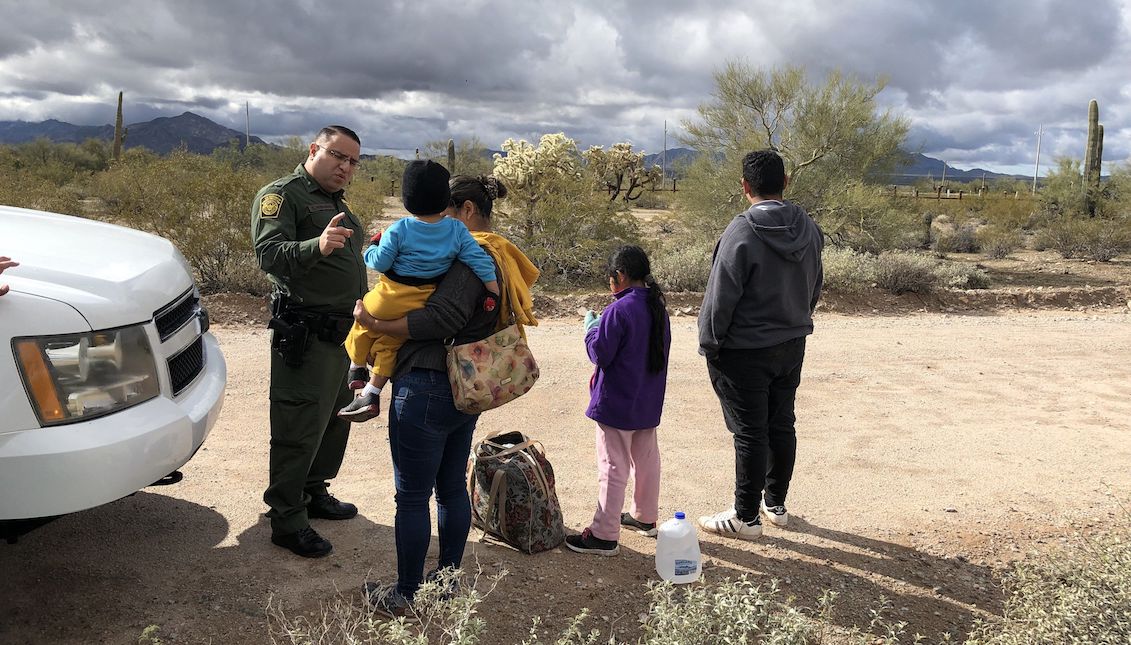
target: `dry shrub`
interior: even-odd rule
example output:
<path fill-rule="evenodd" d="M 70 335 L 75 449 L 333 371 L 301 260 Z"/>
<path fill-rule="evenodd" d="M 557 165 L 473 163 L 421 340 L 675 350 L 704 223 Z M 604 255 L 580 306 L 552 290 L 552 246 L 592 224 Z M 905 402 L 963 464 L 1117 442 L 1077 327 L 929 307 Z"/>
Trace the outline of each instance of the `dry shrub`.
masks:
<path fill-rule="evenodd" d="M 857 252 L 849 248 L 833 247 L 826 247 L 823 252 L 824 288 L 843 293 L 860 292 L 870 289 L 875 282 L 875 272 L 876 256 Z"/>
<path fill-rule="evenodd" d="M 928 294 L 939 286 L 939 279 L 936 270 L 939 261 L 919 254 L 898 252 L 885 254 L 876 258 L 874 271 L 876 286 L 897 295 L 904 293 Z"/>
<path fill-rule="evenodd" d="M 982 251 L 992 258 L 997 259 L 1004 259 L 1012 253 L 1022 247 L 1023 243 L 1022 233 L 1017 230 L 1006 229 L 995 225 L 991 225 L 984 228 L 978 232 L 977 239 Z"/>
<path fill-rule="evenodd" d="M 932 249 L 940 253 L 975 253 L 981 250 L 977 234 L 977 229 L 975 223 L 966 223 L 950 230 L 937 233 L 932 243 Z"/>
<path fill-rule="evenodd" d="M 890 252 L 875 256 L 841 248 L 826 248 L 823 256 L 825 287 L 831 290 L 842 292 L 861 292 L 874 287 L 896 294 L 909 293 L 926 294 L 941 288 L 966 289 L 980 289 L 989 287 L 989 277 L 983 269 L 962 263 L 942 261 L 924 254 L 909 252 Z"/>
<path fill-rule="evenodd" d="M 710 240 L 701 240 L 693 241 L 685 238 L 682 245 L 670 244 L 650 254 L 652 271 L 663 288 L 670 291 L 701 291 L 705 290 L 710 271 L 714 242 Z"/>
<path fill-rule="evenodd" d="M 1124 218 L 1112 219 L 1094 218 L 1090 219 L 1078 218 L 1065 218 L 1050 223 L 1038 236 L 1038 248 L 1048 248 L 1056 251 L 1066 258 L 1080 258 L 1106 262 L 1131 250 L 1131 222 Z"/>

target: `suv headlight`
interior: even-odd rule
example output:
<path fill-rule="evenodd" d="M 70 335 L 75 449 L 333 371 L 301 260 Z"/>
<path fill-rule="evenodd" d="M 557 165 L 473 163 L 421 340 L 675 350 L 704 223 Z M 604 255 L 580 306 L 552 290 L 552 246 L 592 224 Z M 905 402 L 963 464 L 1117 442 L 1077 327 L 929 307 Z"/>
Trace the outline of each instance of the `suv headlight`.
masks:
<path fill-rule="evenodd" d="M 46 337 L 25 337 L 13 339 L 13 351 L 27 392 L 42 425 L 47 426 L 83 420 L 115 412 L 158 396 L 160 390 L 153 350 L 144 329 L 141 325 L 111 330 Z"/>

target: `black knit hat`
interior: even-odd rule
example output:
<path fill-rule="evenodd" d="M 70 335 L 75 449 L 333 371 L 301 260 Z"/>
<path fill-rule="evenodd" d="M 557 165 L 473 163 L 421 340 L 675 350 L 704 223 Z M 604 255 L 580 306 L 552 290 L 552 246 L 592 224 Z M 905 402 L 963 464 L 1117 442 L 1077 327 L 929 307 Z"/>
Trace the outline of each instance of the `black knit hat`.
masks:
<path fill-rule="evenodd" d="M 402 201 L 408 212 L 414 215 L 433 215 L 444 211 L 450 204 L 449 172 L 445 167 L 431 160 L 413 160 L 406 165 L 402 181 Z"/>

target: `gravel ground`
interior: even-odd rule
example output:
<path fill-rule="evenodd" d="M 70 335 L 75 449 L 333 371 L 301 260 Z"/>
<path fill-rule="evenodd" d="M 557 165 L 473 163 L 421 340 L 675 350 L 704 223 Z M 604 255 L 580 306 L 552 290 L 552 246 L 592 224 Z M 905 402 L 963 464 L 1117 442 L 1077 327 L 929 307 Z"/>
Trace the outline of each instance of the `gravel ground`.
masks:
<path fill-rule="evenodd" d="M 795 520 L 789 530 L 768 528 L 760 542 L 738 542 L 701 536 L 707 581 L 747 573 L 758 579 L 778 578 L 785 593 L 810 607 L 826 588 L 841 592 L 835 623 L 864 626 L 882 594 L 892 601 L 893 614 L 933 640 L 944 632 L 963 633 L 975 618 L 1001 609 L 996 577 L 1005 565 L 1028 552 L 1111 526 L 1121 515 L 1111 494 L 1126 498 L 1131 486 L 1131 315 L 1110 309 L 1107 313 L 1040 311 L 958 316 L 943 314 L 853 317 L 822 313 L 810 343 L 798 404 L 799 460 L 789 505 Z M 354 521 L 314 523 L 335 545 L 334 555 L 310 562 L 271 545 L 261 497 L 267 466 L 267 332 L 255 324 L 217 326 L 229 367 L 229 386 L 221 419 L 177 486 L 149 489 L 108 505 L 62 518 L 9 545 L 0 545 L 0 643 L 134 643 L 147 625 L 159 625 L 164 643 L 261 643 L 267 641 L 266 605 L 270 597 L 293 614 L 315 614 L 339 593 L 353 599 L 363 579 L 390 580 L 394 569 L 392 481 L 384 419 L 357 426 L 334 493 L 362 509 Z M 514 643 L 530 628 L 525 615 L 542 615 L 544 632 L 557 634 L 583 606 L 593 609 L 592 626 L 628 638 L 646 607 L 645 583 L 653 578 L 654 541 L 634 534 L 622 536 L 622 555 L 605 560 L 560 549 L 531 557 L 478 540 L 473 532 L 465 564 L 509 573 L 480 609 L 492 629 L 486 643 Z M 543 379 L 528 396 L 482 417 L 477 433 L 520 428 L 544 443 L 556 472 L 567 528 L 580 531 L 591 518 L 596 491 L 592 423 L 583 416 L 589 372 L 577 320 L 554 319 L 530 331 L 530 343 L 542 367 Z M 695 344 L 694 318 L 674 317 L 672 362 L 661 439 L 663 455 L 662 516 L 681 509 L 694 517 L 729 507 L 733 485 L 733 450 Z"/>

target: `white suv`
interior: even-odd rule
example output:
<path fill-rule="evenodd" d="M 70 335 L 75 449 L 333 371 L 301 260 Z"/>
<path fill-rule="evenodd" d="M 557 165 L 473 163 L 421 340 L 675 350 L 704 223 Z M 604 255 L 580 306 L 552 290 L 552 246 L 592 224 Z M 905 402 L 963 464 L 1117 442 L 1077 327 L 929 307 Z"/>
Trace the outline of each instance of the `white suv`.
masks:
<path fill-rule="evenodd" d="M 0 536 L 11 538 L 48 518 L 111 502 L 174 474 L 201 446 L 220 413 L 226 385 L 226 366 L 184 258 L 169 241 L 143 232 L 86 219 L 0 206 L 0 253 L 20 263 L 0 277 L 11 289 L 0 301 Z"/>

